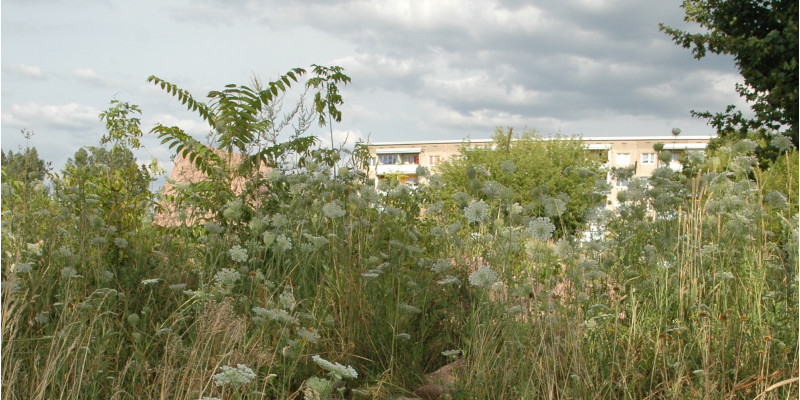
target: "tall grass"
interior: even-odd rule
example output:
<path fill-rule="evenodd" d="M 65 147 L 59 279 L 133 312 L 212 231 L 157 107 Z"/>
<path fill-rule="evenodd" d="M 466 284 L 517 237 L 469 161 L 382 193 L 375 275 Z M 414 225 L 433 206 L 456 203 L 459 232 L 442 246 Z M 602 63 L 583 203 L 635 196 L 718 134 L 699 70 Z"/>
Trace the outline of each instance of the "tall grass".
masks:
<path fill-rule="evenodd" d="M 774 385 L 798 375 L 797 210 L 787 205 L 798 185 L 772 192 L 768 176 L 743 159 L 689 177 L 662 168 L 648 181 L 633 181 L 616 212 L 600 212 L 595 223 L 606 228 L 604 237 L 594 240 L 552 236 L 555 229 L 538 206 L 514 204 L 486 189 L 472 198 L 442 197 L 435 181 L 416 190 L 390 185 L 376 191 L 355 168 L 333 168 L 322 160 L 311 160 L 303 171 L 272 173 L 263 184 L 272 198 L 259 204 L 230 201 L 212 219 L 187 226 L 166 228 L 153 225 L 145 213 L 120 218 L 118 204 L 130 204 L 130 197 L 102 204 L 86 194 L 80 183 L 56 182 L 49 191 L 40 183 L 5 182 L 3 189 L 2 399 L 161 398 L 165 399 L 392 398 L 410 393 L 431 372 L 460 357 L 450 397 L 463 399 L 538 398 L 643 399 L 796 398 L 797 383 Z"/>

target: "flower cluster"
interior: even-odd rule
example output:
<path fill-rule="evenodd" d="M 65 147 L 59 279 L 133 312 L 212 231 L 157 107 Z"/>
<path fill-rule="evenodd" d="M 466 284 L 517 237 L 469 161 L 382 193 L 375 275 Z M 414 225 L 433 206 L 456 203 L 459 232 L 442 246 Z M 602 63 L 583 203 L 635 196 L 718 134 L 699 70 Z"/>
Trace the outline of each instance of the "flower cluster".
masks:
<path fill-rule="evenodd" d="M 242 364 L 238 364 L 237 367 L 223 366 L 221 368 L 222 372 L 219 373 L 212 376 L 216 386 L 221 386 L 227 384 L 236 387 L 250 383 L 256 376 L 252 369 Z"/>
<path fill-rule="evenodd" d="M 228 221 L 237 221 L 241 218 L 243 211 L 243 199 L 237 199 L 227 203 L 224 208 L 223 213 L 223 217 Z"/>
<path fill-rule="evenodd" d="M 333 219 L 339 218 L 345 216 L 345 211 L 337 204 L 333 202 L 325 204 L 322 208 L 323 214 L 327 217 Z"/>
<path fill-rule="evenodd" d="M 498 273 L 493 270 L 487 266 L 482 266 L 471 274 L 470 274 L 468 278 L 471 285 L 477 287 L 488 288 L 492 286 L 498 279 Z"/>
<path fill-rule="evenodd" d="M 512 160 L 506 160 L 500 163 L 500 169 L 504 172 L 508 174 L 513 174 L 516 170 L 516 166 Z"/>
<path fill-rule="evenodd" d="M 357 378 L 358 375 L 356 370 L 351 366 L 345 366 L 341 364 L 337 363 L 333 363 L 321 358 L 319 355 L 315 355 L 311 357 L 315 363 L 335 376 L 339 378 Z"/>
<path fill-rule="evenodd" d="M 489 207 L 488 204 L 482 201 L 473 201 L 464 209 L 465 216 L 469 222 L 481 222 L 485 220 L 488 216 Z"/>
<path fill-rule="evenodd" d="M 251 310 L 257 315 L 254 318 L 255 321 L 259 323 L 263 322 L 266 320 L 276 321 L 294 325 L 298 324 L 299 320 L 295 317 L 291 315 L 286 311 L 282 309 L 267 309 L 260 307 L 256 307 Z"/>
<path fill-rule="evenodd" d="M 233 261 L 242 263 L 248 260 L 247 250 L 238 245 L 234 245 L 231 249 L 228 250 L 228 254 Z"/>
<path fill-rule="evenodd" d="M 215 282 L 221 286 L 226 287 L 230 287 L 235 285 L 237 281 L 241 278 L 241 274 L 237 271 L 229 268 L 224 268 L 216 273 L 214 277 Z"/>
<path fill-rule="evenodd" d="M 546 241 L 550 239 L 552 235 L 555 230 L 555 225 L 551 222 L 549 218 L 545 217 L 540 217 L 531 221 L 528 226 L 527 230 L 530 235 L 537 239 L 541 241 Z"/>

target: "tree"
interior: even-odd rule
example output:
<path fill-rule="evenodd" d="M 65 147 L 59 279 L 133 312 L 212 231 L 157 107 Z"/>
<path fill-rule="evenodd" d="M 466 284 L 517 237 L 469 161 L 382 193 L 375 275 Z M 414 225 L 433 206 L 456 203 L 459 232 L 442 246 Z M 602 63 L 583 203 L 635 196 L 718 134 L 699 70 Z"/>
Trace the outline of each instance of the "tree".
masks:
<path fill-rule="evenodd" d="M 505 130 L 498 128 L 494 140 L 495 146 L 470 147 L 466 145 L 461 149 L 464 157 L 442 163 L 437 167 L 444 182 L 441 198 L 455 200 L 467 197 L 505 204 L 518 203 L 526 208 L 526 214 L 531 217 L 545 216 L 552 219 L 560 233 L 573 233 L 583 227 L 587 210 L 603 204 L 604 194 L 596 190 L 598 180 L 606 181 L 599 159 L 585 150 L 583 143 L 579 138 L 565 138 L 559 137 L 548 139 L 537 136 L 533 130 L 514 138 L 511 129 Z M 467 203 L 456 205 L 463 210 Z"/>
<path fill-rule="evenodd" d="M 798 147 L 798 0 L 684 0 L 685 21 L 699 24 L 707 32 L 697 33 L 683 31 L 660 24 L 660 29 L 672 38 L 675 43 L 691 50 L 697 60 L 704 57 L 708 52 L 733 56 L 738 69 L 744 79 L 744 84 L 737 86 L 737 92 L 749 102 L 755 115 L 754 119 L 747 119 L 732 104 L 723 112 L 713 113 L 692 111 L 692 115 L 709 119 L 721 138 L 740 139 L 747 137 L 748 132 L 755 131 L 762 137 L 775 134 L 783 134 L 791 137 L 794 147 Z"/>
<path fill-rule="evenodd" d="M 40 158 L 36 149 L 29 147 L 16 153 L 9 151 L 8 153 L 2 152 L 2 165 L 4 172 L 4 181 L 6 178 L 18 180 L 25 183 L 35 180 L 43 180 L 46 172 L 45 162 Z"/>
<path fill-rule="evenodd" d="M 268 184 L 264 175 L 265 169 L 281 167 L 289 155 L 307 154 L 318 139 L 312 136 L 300 136 L 307 128 L 309 116 L 315 115 L 303 110 L 296 110 L 289 115 L 299 115 L 297 135 L 282 143 L 277 143 L 277 134 L 274 130 L 276 104 L 281 102 L 281 97 L 306 71 L 301 68 L 293 68 L 276 80 L 264 85 L 256 80 L 252 88 L 244 85 L 229 84 L 222 90 L 209 92 L 207 96 L 210 100 L 208 104 L 197 100 L 187 91 L 155 76 L 150 76 L 148 80 L 174 96 L 190 110 L 197 112 L 211 127 L 210 146 L 202 143 L 184 132 L 178 127 L 168 127 L 158 124 L 151 131 L 180 156 L 188 159 L 206 179 L 191 184 L 190 189 L 193 198 L 200 199 L 192 204 L 203 214 L 209 213 L 219 218 L 224 207 L 234 201 L 241 201 L 245 204 L 253 204 L 263 200 L 263 192 Z M 341 113 L 336 106 L 343 103 L 336 83 L 346 84 L 350 80 L 341 67 L 324 67 L 313 64 L 313 77 L 306 82 L 306 89 L 315 89 L 314 109 L 321 125 L 341 120 Z M 236 182 L 245 182 L 243 191 L 235 191 Z M 300 157 L 297 167 L 304 167 L 305 158 Z M 188 196 L 180 195 L 175 200 L 182 202 Z"/>

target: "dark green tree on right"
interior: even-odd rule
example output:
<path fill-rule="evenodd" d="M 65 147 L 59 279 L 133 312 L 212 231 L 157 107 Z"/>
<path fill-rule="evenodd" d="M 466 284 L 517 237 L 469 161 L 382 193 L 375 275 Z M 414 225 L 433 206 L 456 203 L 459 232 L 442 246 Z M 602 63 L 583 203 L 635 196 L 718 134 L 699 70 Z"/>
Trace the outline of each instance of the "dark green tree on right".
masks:
<path fill-rule="evenodd" d="M 672 38 L 675 43 L 690 49 L 697 59 L 704 57 L 708 52 L 733 56 L 739 71 L 744 79 L 744 84 L 737 85 L 737 92 L 748 101 L 754 114 L 752 119 L 746 118 L 734 105 L 729 105 L 725 111 L 716 113 L 691 111 L 694 116 L 707 118 L 722 140 L 738 140 L 755 135 L 764 141 L 759 156 L 763 159 L 774 159 L 779 152 L 767 146 L 776 134 L 790 137 L 794 147 L 798 146 L 798 0 L 685 0 L 681 6 L 685 11 L 685 21 L 699 24 L 706 31 L 701 33 L 684 31 L 660 24 L 660 29 Z"/>

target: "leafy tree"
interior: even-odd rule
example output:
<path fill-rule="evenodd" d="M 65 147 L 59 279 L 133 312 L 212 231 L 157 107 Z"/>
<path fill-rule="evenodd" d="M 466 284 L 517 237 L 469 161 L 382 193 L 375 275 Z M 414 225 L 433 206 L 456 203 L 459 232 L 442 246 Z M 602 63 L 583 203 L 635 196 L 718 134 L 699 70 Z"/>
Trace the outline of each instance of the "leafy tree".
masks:
<path fill-rule="evenodd" d="M 581 139 L 559 137 L 548 139 L 537 136 L 532 130 L 514 138 L 512 129 L 504 130 L 498 128 L 494 140 L 495 146 L 471 147 L 467 144 L 462 148 L 463 157 L 442 163 L 439 167 L 439 173 L 443 179 L 442 198 L 458 202 L 463 195 L 453 195 L 461 191 L 472 198 L 507 204 L 517 203 L 527 207 L 527 214 L 532 217 L 545 216 L 553 220 L 561 233 L 571 233 L 581 228 L 586 220 L 586 211 L 603 203 L 604 194 L 596 189 L 598 180 L 605 182 L 605 176 L 598 158 L 586 151 Z M 464 208 L 467 204 L 458 204 L 459 208 Z"/>
<path fill-rule="evenodd" d="M 796 148 L 798 144 L 798 0 L 685 0 L 682 5 L 687 22 L 697 23 L 707 31 L 699 33 L 684 31 L 660 24 L 660 28 L 678 44 L 693 51 L 695 58 L 700 59 L 708 53 L 732 55 L 744 81 L 744 85 L 737 85 L 737 92 L 749 102 L 755 114 L 755 119 L 747 119 L 732 104 L 723 112 L 691 112 L 696 116 L 709 119 L 721 138 L 729 138 L 734 141 L 747 137 L 749 132 L 756 131 L 755 135 L 764 137 L 774 133 L 788 135 Z M 762 146 L 761 158 L 774 159 L 778 154 L 773 151 L 763 152 L 766 146 Z"/>
<path fill-rule="evenodd" d="M 296 110 L 294 114 L 299 115 L 300 130 L 288 142 L 277 143 L 274 116 L 277 102 L 306 71 L 301 68 L 294 68 L 276 80 L 263 85 L 255 81 L 252 88 L 244 85 L 229 84 L 222 90 L 208 92 L 209 104 L 197 100 L 189 93 L 173 84 L 154 76 L 149 77 L 148 81 L 160 87 L 177 98 L 190 110 L 198 113 L 209 125 L 212 131 L 211 143 L 207 145 L 190 136 L 177 127 L 155 126 L 151 131 L 157 135 L 181 156 L 189 159 L 208 179 L 190 185 L 188 196 L 180 194 L 176 199 L 179 203 L 194 197 L 192 206 L 199 207 L 201 214 L 208 213 L 220 218 L 220 210 L 233 201 L 241 200 L 243 204 L 254 204 L 264 200 L 262 195 L 267 183 L 263 173 L 265 168 L 280 167 L 290 155 L 307 154 L 318 139 L 312 136 L 301 136 L 307 127 L 311 114 L 304 110 Z M 306 82 L 306 89 L 315 89 L 314 106 L 321 125 L 341 120 L 341 113 L 336 106 L 343 103 L 337 84 L 350 82 L 350 78 L 344 74 L 341 67 L 326 67 L 313 65 L 314 76 Z M 245 182 L 242 192 L 234 191 L 237 182 Z M 302 168 L 305 159 L 301 157 L 297 165 Z M 331 164 L 338 160 L 330 154 Z"/>
<path fill-rule="evenodd" d="M 7 179 L 14 179 L 23 182 L 30 182 L 36 180 L 43 180 L 47 169 L 44 161 L 40 159 L 36 148 L 29 147 L 16 153 L 10 150 L 8 153 L 2 152 L 3 182 Z"/>
<path fill-rule="evenodd" d="M 64 194 L 72 194 L 64 197 L 65 201 L 76 214 L 80 215 L 87 209 L 98 207 L 104 216 L 106 225 L 114 227 L 118 232 L 126 232 L 134 230 L 140 225 L 145 214 L 151 207 L 152 193 L 148 190 L 152 179 L 146 168 L 139 166 L 131 150 L 122 146 L 115 146 L 110 149 L 94 146 L 87 146 L 78 150 L 67 162 L 63 170 L 61 179 L 57 183 L 56 188 Z"/>

